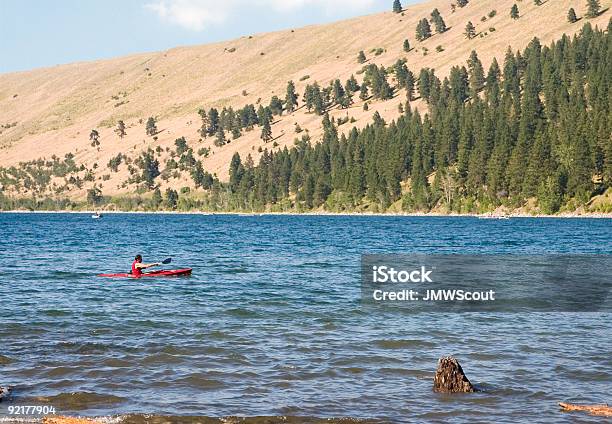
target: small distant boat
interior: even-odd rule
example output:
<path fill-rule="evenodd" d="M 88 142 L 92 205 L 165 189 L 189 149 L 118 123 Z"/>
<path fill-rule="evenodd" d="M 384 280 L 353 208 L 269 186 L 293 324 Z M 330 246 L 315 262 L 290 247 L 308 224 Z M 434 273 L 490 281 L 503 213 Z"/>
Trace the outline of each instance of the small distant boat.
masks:
<path fill-rule="evenodd" d="M 98 212 L 94 213 L 96 214 L 91 215 L 91 218 L 94 219 L 101 219 L 102 217 L 102 215 Z"/>
<path fill-rule="evenodd" d="M 507 215 L 499 215 L 488 214 L 484 215 L 479 215 L 478 218 L 481 219 L 490 219 L 507 220 L 511 218 Z"/>

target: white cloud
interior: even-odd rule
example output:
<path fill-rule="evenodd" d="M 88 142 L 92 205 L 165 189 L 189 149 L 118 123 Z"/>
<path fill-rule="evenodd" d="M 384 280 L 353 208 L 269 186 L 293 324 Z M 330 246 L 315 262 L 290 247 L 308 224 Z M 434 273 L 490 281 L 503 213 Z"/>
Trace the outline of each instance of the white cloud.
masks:
<path fill-rule="evenodd" d="M 170 23 L 178 25 L 186 29 L 196 31 L 200 31 L 211 24 L 218 24 L 224 22 L 227 18 L 230 8 L 232 2 L 227 0 L 222 1 L 204 0 L 160 0 L 153 3 L 148 3 L 144 7 L 156 13 L 159 18 Z"/>
<path fill-rule="evenodd" d="M 322 10 L 327 14 L 332 14 L 340 10 L 348 8 L 352 10 L 357 10 L 364 9 L 374 4 L 376 0 L 258 0 L 257 2 L 261 4 L 273 7 L 275 10 L 283 12 L 295 10 L 306 6 L 318 8 Z"/>
<path fill-rule="evenodd" d="M 182 27 L 189 30 L 200 31 L 211 25 L 224 23 L 234 12 L 240 13 L 242 9 L 254 5 L 264 8 L 268 8 L 280 13 L 294 12 L 305 7 L 317 8 L 327 15 L 332 15 L 341 10 L 364 10 L 373 5 L 376 0 L 158 0 L 145 4 L 145 8 L 151 10 L 162 20 Z"/>

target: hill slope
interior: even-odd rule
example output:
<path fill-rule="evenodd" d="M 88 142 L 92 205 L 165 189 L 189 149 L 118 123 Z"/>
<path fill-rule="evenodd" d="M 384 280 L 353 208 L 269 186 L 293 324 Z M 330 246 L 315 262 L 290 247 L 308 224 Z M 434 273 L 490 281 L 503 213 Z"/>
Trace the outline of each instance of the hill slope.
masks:
<path fill-rule="evenodd" d="M 433 68 L 440 77 L 446 76 L 453 65 L 464 64 L 471 51 L 475 49 L 486 70 L 494 56 L 501 64 L 508 45 L 514 50 L 523 49 L 534 36 L 545 45 L 565 34 L 575 34 L 586 20 L 571 24 L 567 20 L 567 9 L 574 7 L 579 17 L 585 14 L 584 0 L 554 0 L 539 6 L 527 1 L 519 2 L 520 18 L 513 21 L 508 14 L 515 0 L 475 1 L 452 12 L 450 1 L 435 0 L 407 7 L 402 15 L 390 12 L 333 23 L 246 37 L 230 41 L 200 46 L 175 48 L 167 51 L 0 75 L 0 166 L 7 167 L 25 161 L 74 153 L 76 165 L 84 165 L 94 177 L 82 185 L 67 188 L 63 195 L 81 199 L 95 182 L 105 194 L 132 193 L 135 189 L 135 184 L 123 184 L 129 177 L 128 168 L 122 165 L 116 173 L 108 169 L 107 162 L 120 153 L 134 159 L 146 148 L 158 148 L 160 164 L 169 158 L 176 138 L 184 136 L 195 153 L 203 147 L 212 149 L 207 157 L 198 157 L 206 170 L 227 181 L 230 158 L 238 151 L 242 157 L 251 154 L 256 163 L 261 153 L 259 147 L 273 149 L 294 145 L 296 123 L 316 141 L 321 134 L 321 118 L 302 107 L 290 115 L 283 114 L 271 125 L 275 144 L 262 142 L 259 127 L 221 147 L 214 146 L 211 138 L 202 139 L 197 131 L 200 125 L 199 108 L 232 106 L 237 109 L 248 103 L 267 105 L 272 95 L 284 98 L 287 81 L 292 80 L 296 83 L 300 107 L 305 86 L 316 81 L 324 86 L 337 77 L 343 82 L 353 74 L 361 81 L 359 73 L 363 66 L 356 61 L 359 50 L 365 51 L 370 63 L 389 66 L 402 57 L 416 75 L 423 66 Z M 368 111 L 363 111 L 363 102 L 358 99 L 348 110 L 332 108 L 331 117 L 352 117 L 359 128 L 367 125 L 376 110 L 389 121 L 397 116 L 398 105 L 406 100 L 404 92 L 387 101 L 370 101 Z M 450 30 L 418 43 L 414 36 L 417 23 L 435 8 L 440 11 Z M 162 189 L 194 186 L 187 173 L 160 183 Z M 145 123 L 149 115 L 158 117 L 158 133 L 155 139 L 145 135 Z M 463 34 L 468 20 L 475 24 L 478 37 L 468 41 Z M 127 124 L 127 134 L 122 140 L 113 132 L 119 119 Z M 588 22 L 601 27 L 608 25 L 608 11 Z M 91 146 L 89 136 L 93 128 L 100 133 L 100 147 Z M 406 54 L 401 47 L 406 38 L 414 48 Z M 603 11 L 612 6 L 612 0 L 601 1 Z M 378 48 L 384 50 L 378 57 L 371 51 Z M 27 188 L 22 188 L 18 195 L 29 195 Z M 419 100 L 411 106 L 425 109 Z M 346 131 L 354 124 L 347 124 L 339 129 Z M 4 191 L 11 194 L 11 187 L 5 185 Z M 496 16 L 487 17 L 493 9 Z"/>

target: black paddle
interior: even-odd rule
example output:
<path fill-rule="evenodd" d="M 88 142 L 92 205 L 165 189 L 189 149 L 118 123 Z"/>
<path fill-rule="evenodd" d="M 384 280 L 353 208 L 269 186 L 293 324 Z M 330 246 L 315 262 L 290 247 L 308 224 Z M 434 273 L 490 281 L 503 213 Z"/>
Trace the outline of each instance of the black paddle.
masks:
<path fill-rule="evenodd" d="M 171 263 L 172 259 L 171 257 L 165 259 L 160 263 L 163 264 L 167 264 Z"/>

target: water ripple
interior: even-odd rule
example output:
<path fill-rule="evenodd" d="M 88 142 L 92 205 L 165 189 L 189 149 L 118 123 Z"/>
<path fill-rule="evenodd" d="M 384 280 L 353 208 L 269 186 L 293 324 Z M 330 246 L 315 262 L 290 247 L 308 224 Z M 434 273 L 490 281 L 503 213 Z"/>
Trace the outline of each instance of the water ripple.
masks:
<path fill-rule="evenodd" d="M 227 422 L 214 417 L 236 415 L 260 417 L 248 421 L 295 423 L 322 423 L 330 417 L 354 416 L 341 422 L 447 422 L 518 422 L 570 422 L 555 405 L 560 399 L 594 404 L 609 402 L 612 363 L 611 314 L 483 314 L 411 313 L 391 307 L 383 312 L 360 304 L 359 263 L 361 253 L 443 252 L 448 253 L 612 253 L 612 227 L 609 220 L 545 220 L 513 219 L 507 222 L 485 222 L 470 218 L 352 217 L 153 215 L 112 215 L 101 227 L 82 214 L 0 214 L 0 224 L 4 231 L 0 251 L 5 265 L 0 272 L 0 303 L 3 307 L 0 328 L 2 385 L 14 385 L 19 401 L 52 404 L 63 413 L 118 415 L 128 422 L 164 423 L 168 416 L 181 416 L 181 422 Z M 97 272 L 125 270 L 136 252 L 152 261 L 172 255 L 175 267 L 189 266 L 195 269 L 192 278 L 141 281 L 95 278 Z M 430 391 L 438 357 L 449 354 L 457 355 L 470 379 L 485 391 L 473 396 L 437 396 Z M 133 227 L 148 229 L 134 239 Z M 583 422 L 598 422 L 586 415 Z M 147 415 L 123 415 L 137 411 Z"/>

